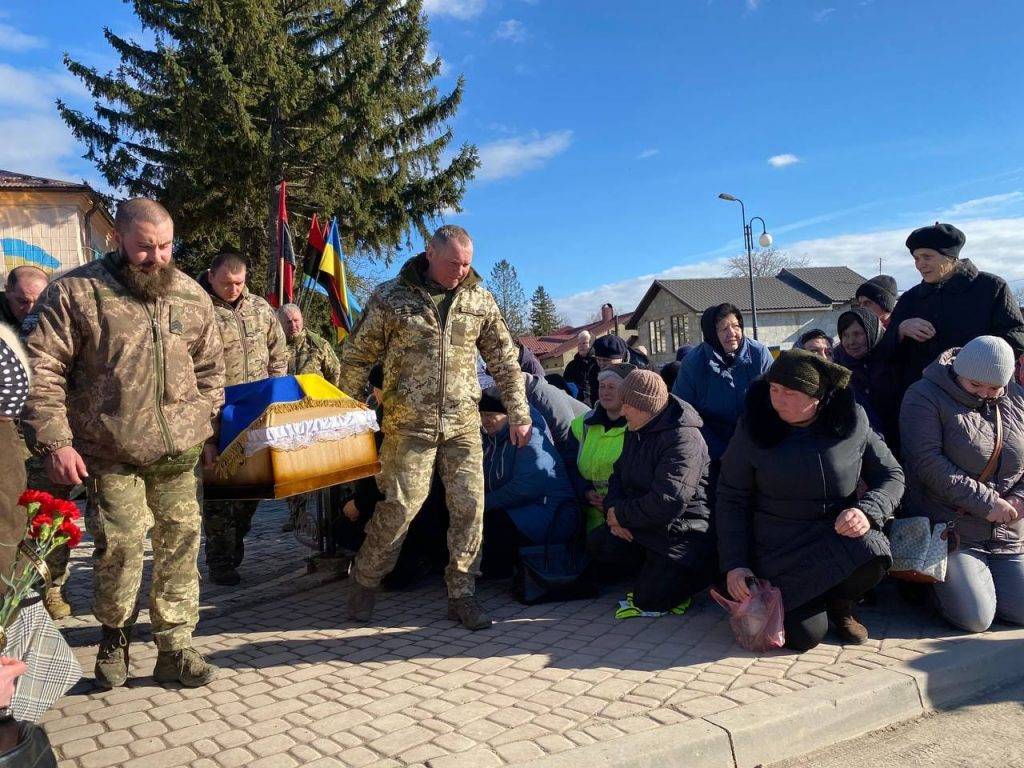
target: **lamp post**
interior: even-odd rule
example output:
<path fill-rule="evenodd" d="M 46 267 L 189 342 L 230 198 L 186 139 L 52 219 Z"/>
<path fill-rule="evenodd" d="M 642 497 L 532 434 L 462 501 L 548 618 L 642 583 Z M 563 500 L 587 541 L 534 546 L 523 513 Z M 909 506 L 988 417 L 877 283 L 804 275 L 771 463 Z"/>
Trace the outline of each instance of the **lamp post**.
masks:
<path fill-rule="evenodd" d="M 762 217 L 756 216 L 748 220 L 745 213 L 745 207 L 742 200 L 732 195 L 725 193 L 721 193 L 717 196 L 723 200 L 741 204 L 741 213 L 743 226 L 744 242 L 747 254 L 748 266 L 748 275 L 753 333 L 754 340 L 758 340 L 758 327 L 756 305 L 754 273 L 752 261 L 753 240 L 752 231 L 752 225 L 755 220 L 761 222 L 762 232 L 758 240 L 759 244 L 763 249 L 772 246 L 773 238 L 766 230 L 766 225 Z"/>

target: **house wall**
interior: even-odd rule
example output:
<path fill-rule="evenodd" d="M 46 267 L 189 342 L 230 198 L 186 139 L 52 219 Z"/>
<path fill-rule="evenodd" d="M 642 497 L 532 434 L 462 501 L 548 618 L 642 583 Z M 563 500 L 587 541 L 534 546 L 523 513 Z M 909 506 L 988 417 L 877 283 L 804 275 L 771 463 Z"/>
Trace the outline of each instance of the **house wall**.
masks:
<path fill-rule="evenodd" d="M 643 315 L 634 319 L 636 328 L 629 332 L 639 335 L 641 343 L 647 348 L 651 362 L 656 366 L 675 360 L 676 349 L 683 344 L 700 342 L 699 316 L 688 307 L 665 290 L 660 290 L 650 303 Z M 660 352 L 656 351 L 656 346 L 651 337 L 650 322 L 664 320 L 664 349 Z M 672 316 L 680 316 L 684 333 L 682 339 L 672 340 Z"/>
<path fill-rule="evenodd" d="M 93 213 L 89 220 L 89 235 L 86 231 L 86 215 L 92 206 L 90 197 L 84 193 L 52 190 L 38 191 L 0 190 L 0 277 L 5 278 L 8 271 L 21 264 L 31 264 L 51 273 L 75 267 L 112 248 L 113 229 L 109 219 L 100 211 Z"/>

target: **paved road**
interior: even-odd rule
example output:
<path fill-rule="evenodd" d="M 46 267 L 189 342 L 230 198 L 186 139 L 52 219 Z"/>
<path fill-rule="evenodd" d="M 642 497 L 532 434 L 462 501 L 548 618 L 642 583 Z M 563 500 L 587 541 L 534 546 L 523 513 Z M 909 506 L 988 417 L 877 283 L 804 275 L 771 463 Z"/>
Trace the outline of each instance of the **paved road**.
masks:
<path fill-rule="evenodd" d="M 806 757 L 775 764 L 769 768 L 915 768 L 925 766 L 932 768 L 1024 768 L 1024 680 L 1012 686 L 995 692 L 969 706 L 938 714 L 880 731 Z"/>

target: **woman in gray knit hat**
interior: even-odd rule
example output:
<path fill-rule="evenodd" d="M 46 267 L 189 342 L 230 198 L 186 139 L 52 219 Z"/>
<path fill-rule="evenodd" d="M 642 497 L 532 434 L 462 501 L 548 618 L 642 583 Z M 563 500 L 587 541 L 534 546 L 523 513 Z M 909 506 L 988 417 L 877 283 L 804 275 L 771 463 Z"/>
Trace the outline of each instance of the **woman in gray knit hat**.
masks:
<path fill-rule="evenodd" d="M 950 349 L 924 371 L 924 377 L 907 391 L 899 417 L 907 485 L 904 515 L 929 517 L 934 524 L 954 522 L 960 546 L 948 556 L 946 580 L 933 586 L 940 612 L 950 623 L 972 632 L 985 631 L 996 617 L 1013 624 L 1024 624 L 1024 452 L 1024 390 L 1014 379 L 1014 354 L 1005 340 L 994 336 L 980 336 L 959 349 Z M 1002 427 L 1003 446 L 990 479 L 983 483 L 978 480 L 995 451 L 997 414 Z"/>

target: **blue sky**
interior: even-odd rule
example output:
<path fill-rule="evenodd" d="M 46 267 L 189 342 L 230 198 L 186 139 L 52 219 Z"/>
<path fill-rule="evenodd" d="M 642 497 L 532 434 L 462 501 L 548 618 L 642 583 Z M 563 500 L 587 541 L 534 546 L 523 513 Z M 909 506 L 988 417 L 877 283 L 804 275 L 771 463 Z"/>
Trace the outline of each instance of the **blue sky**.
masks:
<path fill-rule="evenodd" d="M 902 241 L 911 228 L 943 217 L 967 232 L 966 256 L 1024 286 L 1024 260 L 1019 257 L 1024 228 L 1024 107 L 1020 98 L 1019 38 L 1024 19 L 1024 3 L 935 0 L 633 0 L 425 0 L 435 51 L 444 61 L 443 87 L 463 73 L 467 84 L 464 104 L 453 125 L 457 140 L 478 144 L 484 164 L 456 217 L 475 236 L 477 268 L 485 274 L 502 257 L 516 265 L 526 292 L 543 283 L 573 320 L 583 321 L 605 300 L 630 310 L 654 276 L 684 277 L 722 274 L 721 259 L 740 249 L 739 207 L 716 199 L 721 190 L 745 199 L 749 215 L 763 215 L 780 249 L 808 256 L 813 264 L 847 264 L 866 275 L 877 273 L 879 256 L 905 289 L 915 281 Z M 51 107 L 56 95 L 84 104 L 81 88 L 63 72 L 59 58 L 64 50 L 101 66 L 113 63 L 100 26 L 126 34 L 138 28 L 128 6 L 118 0 L 6 0 L 0 22 L 0 167 L 72 178 L 97 179 Z"/>

